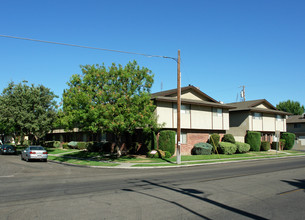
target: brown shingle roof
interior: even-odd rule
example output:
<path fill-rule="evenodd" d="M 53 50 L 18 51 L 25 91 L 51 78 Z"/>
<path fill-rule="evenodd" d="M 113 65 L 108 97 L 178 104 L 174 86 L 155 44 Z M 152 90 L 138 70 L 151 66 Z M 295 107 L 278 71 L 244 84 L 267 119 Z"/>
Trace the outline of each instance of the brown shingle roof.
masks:
<path fill-rule="evenodd" d="M 291 115 L 293 116 L 289 116 L 289 118 L 285 121 L 288 123 L 305 123 L 305 119 L 304 115 Z"/>
<path fill-rule="evenodd" d="M 184 104 L 191 104 L 195 105 L 208 106 L 221 108 L 228 109 L 234 108 L 233 106 L 221 103 L 212 98 L 197 88 L 191 85 L 184 87 L 181 88 L 181 93 L 185 92 L 183 91 L 191 90 L 196 92 L 202 96 L 208 99 L 210 101 L 200 100 L 196 100 L 181 98 L 181 103 Z M 166 102 L 177 102 L 177 97 L 173 97 L 170 95 L 176 95 L 177 93 L 177 89 L 171 89 L 173 90 L 168 90 L 151 94 L 152 98 L 150 99 L 154 100 Z"/>
<path fill-rule="evenodd" d="M 230 105 L 236 107 L 236 108 L 229 110 L 232 111 L 250 111 L 255 112 L 270 113 L 282 115 L 291 115 L 290 113 L 284 112 L 279 110 L 271 104 L 271 103 L 264 99 L 260 99 L 258 100 L 254 100 L 242 102 L 228 103 Z M 264 104 L 268 106 L 269 107 L 268 109 L 255 107 L 261 104 Z"/>

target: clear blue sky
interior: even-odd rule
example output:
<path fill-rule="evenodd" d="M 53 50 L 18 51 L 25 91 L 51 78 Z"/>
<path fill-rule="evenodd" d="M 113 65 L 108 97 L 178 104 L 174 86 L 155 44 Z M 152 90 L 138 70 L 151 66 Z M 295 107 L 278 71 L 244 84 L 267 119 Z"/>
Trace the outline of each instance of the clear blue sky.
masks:
<path fill-rule="evenodd" d="M 152 1 L 134 0 L 69 1 L 61 0 L 29 1 L 1 1 L 0 10 L 0 34 L 110 49 L 177 57 L 177 50 L 181 49 L 181 58 L 182 86 L 194 85 L 215 99 L 227 103 L 236 101 L 241 85 L 246 85 L 246 100 L 252 100 L 265 98 L 274 105 L 289 99 L 305 104 L 305 0 L 194 0 L 184 1 L 156 0 Z M 155 75 L 155 82 L 151 92 L 159 92 L 163 82 L 163 90 L 176 88 L 177 66 L 175 61 L 159 58 L 153 58 L 109 52 L 77 48 L 4 38 L 0 37 L 0 92 L 11 81 L 18 83 L 25 80 L 36 85 L 43 84 L 60 97 L 72 74 L 81 73 L 79 65 L 104 63 L 108 66 L 114 63 L 125 65 L 128 61 L 137 60 L 139 65 L 150 68 Z"/>

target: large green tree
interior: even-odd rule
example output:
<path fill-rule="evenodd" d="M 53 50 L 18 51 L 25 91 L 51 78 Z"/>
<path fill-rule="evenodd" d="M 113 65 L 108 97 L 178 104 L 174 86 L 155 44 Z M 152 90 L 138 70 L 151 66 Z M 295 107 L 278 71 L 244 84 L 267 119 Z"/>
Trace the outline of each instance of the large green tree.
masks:
<path fill-rule="evenodd" d="M 56 101 L 53 99 L 57 97 L 49 88 L 47 88 L 42 85 L 36 86 L 33 84 L 29 86 L 26 80 L 21 83 L 17 84 L 11 81 L 3 91 L 0 97 L 0 120 L 1 128 L 3 133 L 21 137 L 22 138 L 27 135 L 32 135 L 36 140 L 36 141 L 43 137 L 51 130 L 53 122 L 56 117 Z"/>
<path fill-rule="evenodd" d="M 63 116 L 61 122 L 66 128 L 70 129 L 77 127 L 85 131 L 98 132 L 108 132 L 114 134 L 117 150 L 121 144 L 121 135 L 127 132 L 132 134 L 136 128 L 141 128 L 147 132 L 158 127 L 154 113 L 155 107 L 150 99 L 150 89 L 153 83 L 153 75 L 150 70 L 144 67 L 140 68 L 136 61 L 129 62 L 126 66 L 112 64 L 108 69 L 104 65 L 91 65 L 81 66 L 82 70 L 82 75 L 73 75 L 68 83 L 69 88 L 63 92 Z"/>
<path fill-rule="evenodd" d="M 280 102 L 277 106 L 276 104 L 276 108 L 279 110 L 291 113 L 294 115 L 299 115 L 303 114 L 305 109 L 303 105 L 299 104 L 301 103 L 297 101 L 288 100 L 286 101 Z"/>

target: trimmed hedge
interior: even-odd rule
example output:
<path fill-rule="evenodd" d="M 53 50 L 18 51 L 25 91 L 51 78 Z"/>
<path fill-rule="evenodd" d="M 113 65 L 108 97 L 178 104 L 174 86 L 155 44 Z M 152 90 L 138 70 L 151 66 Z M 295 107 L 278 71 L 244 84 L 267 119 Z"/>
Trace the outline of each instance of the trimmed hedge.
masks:
<path fill-rule="evenodd" d="M 211 134 L 209 139 L 208 142 L 209 144 L 213 146 L 213 150 L 214 152 L 216 148 L 217 148 L 220 141 L 220 135 L 216 133 L 212 133 L 214 134 Z"/>
<path fill-rule="evenodd" d="M 170 152 L 171 156 L 174 155 L 175 151 L 175 131 L 168 130 L 164 130 L 160 132 L 159 141 L 159 149 L 163 151 L 167 151 Z"/>
<path fill-rule="evenodd" d="M 249 152 L 250 148 L 250 145 L 246 143 L 238 142 L 235 143 L 235 144 L 237 148 L 236 153 L 241 153 L 239 154 L 244 153 L 245 153 Z"/>
<path fill-rule="evenodd" d="M 284 139 L 285 141 L 284 151 L 285 150 L 289 150 L 293 148 L 295 139 L 295 134 L 287 132 L 286 133 L 282 133 L 281 135 L 281 139 Z"/>
<path fill-rule="evenodd" d="M 235 144 L 236 142 L 234 136 L 231 134 L 225 134 L 222 139 L 223 142 L 227 142 Z"/>
<path fill-rule="evenodd" d="M 249 144 L 250 146 L 250 151 L 260 151 L 261 141 L 261 133 L 259 132 L 252 131 L 248 131 L 245 139 L 245 142 Z"/>
<path fill-rule="evenodd" d="M 211 144 L 207 143 L 200 142 L 200 143 L 195 144 L 191 151 L 191 154 L 194 155 L 211 155 L 211 154 L 213 147 Z"/>
<path fill-rule="evenodd" d="M 261 144 L 261 151 L 266 151 L 270 150 L 270 142 L 266 141 L 262 141 Z"/>
<path fill-rule="evenodd" d="M 228 142 L 220 142 L 219 144 L 218 151 L 219 153 L 224 154 L 230 155 L 235 153 L 237 149 L 237 146 L 235 144 Z"/>

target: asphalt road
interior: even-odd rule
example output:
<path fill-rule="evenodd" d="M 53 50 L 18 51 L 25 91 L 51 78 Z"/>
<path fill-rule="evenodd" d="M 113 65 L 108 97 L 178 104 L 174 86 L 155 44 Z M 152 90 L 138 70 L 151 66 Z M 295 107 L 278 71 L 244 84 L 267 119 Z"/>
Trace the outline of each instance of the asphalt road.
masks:
<path fill-rule="evenodd" d="M 22 162 L 18 156 L 0 155 L 0 219 L 302 219 L 305 214 L 305 157 L 273 160 L 267 160 L 177 168 L 128 170 L 115 168 L 107 169 L 88 168 L 63 165 L 49 162 Z"/>

